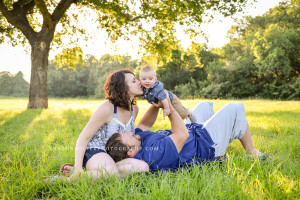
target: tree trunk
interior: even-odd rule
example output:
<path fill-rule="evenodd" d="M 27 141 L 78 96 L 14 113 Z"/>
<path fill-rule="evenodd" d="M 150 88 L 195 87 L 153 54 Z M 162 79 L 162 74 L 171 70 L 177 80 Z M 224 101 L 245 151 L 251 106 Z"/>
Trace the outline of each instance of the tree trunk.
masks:
<path fill-rule="evenodd" d="M 32 43 L 31 44 L 31 72 L 30 87 L 29 98 L 28 109 L 35 108 L 48 108 L 48 94 L 47 79 L 48 63 L 48 59 L 50 47 L 50 44 L 51 40 L 48 42 L 44 40 L 38 40 Z"/>

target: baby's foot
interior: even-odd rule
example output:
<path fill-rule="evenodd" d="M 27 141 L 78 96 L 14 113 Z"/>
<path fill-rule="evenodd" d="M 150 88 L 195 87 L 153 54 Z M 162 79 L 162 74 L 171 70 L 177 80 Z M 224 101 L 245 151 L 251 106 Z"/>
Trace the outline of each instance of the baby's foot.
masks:
<path fill-rule="evenodd" d="M 190 118 L 191 123 L 196 123 L 197 121 L 196 117 L 193 115 L 191 111 L 190 111 L 188 115 L 189 120 Z"/>

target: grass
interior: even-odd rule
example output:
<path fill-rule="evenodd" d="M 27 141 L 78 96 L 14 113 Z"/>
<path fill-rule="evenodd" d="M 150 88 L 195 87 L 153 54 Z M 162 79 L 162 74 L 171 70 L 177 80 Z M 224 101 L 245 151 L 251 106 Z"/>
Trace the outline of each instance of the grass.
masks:
<path fill-rule="evenodd" d="M 12 98 L 0 98 L 0 199 L 135 199 L 300 199 L 299 175 L 300 163 L 300 101 L 243 100 L 255 144 L 258 149 L 268 154 L 274 158 L 264 161 L 252 161 L 247 158 L 242 147 L 237 140 L 231 143 L 227 151 L 230 159 L 222 164 L 214 163 L 207 165 L 197 166 L 192 169 L 182 170 L 175 173 L 169 172 L 155 174 L 143 173 L 130 175 L 122 179 L 112 177 L 94 181 L 88 178 L 82 178 L 71 182 L 60 180 L 49 182 L 42 181 L 47 177 L 57 174 L 61 165 L 66 162 L 74 163 L 74 149 L 77 138 L 93 112 L 101 102 L 96 100 L 72 99 L 49 99 L 49 109 L 26 110 L 28 99 Z M 171 127 L 167 120 L 163 121 L 161 113 L 153 128 L 155 130 Z M 137 119 L 139 121 L 149 105 L 144 101 L 138 101 L 140 112 Z M 227 103 L 232 101 L 214 100 L 215 112 Z M 193 108 L 200 100 L 183 100 L 185 107 Z"/>

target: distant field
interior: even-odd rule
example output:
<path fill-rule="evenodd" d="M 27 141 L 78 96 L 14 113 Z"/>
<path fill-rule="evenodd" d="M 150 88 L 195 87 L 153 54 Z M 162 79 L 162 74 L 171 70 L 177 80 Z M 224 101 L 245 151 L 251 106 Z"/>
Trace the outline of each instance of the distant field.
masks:
<path fill-rule="evenodd" d="M 0 199 L 45 199 L 49 198 L 58 199 L 195 199 L 300 199 L 300 101 L 292 101 L 247 100 L 237 101 L 244 103 L 254 142 L 259 150 L 268 154 L 274 158 L 262 162 L 249 160 L 238 141 L 231 143 L 227 151 L 229 159 L 222 164 L 214 163 L 207 165 L 198 166 L 192 169 L 179 171 L 175 173 L 169 172 L 154 174 L 146 173 L 130 175 L 122 179 L 114 177 L 93 181 L 87 177 L 69 182 L 62 180 L 47 182 L 43 181 L 45 177 L 57 175 L 61 164 L 68 162 L 74 163 L 74 149 L 77 138 L 93 112 L 102 101 L 98 100 L 72 99 L 49 99 L 49 109 L 26 110 L 28 99 L 8 98 L 2 97 L 0 102 Z M 170 127 L 168 120 L 162 120 L 162 112 L 152 129 L 156 130 Z M 139 121 L 150 104 L 145 101 L 138 101 L 140 112 L 136 120 Z M 213 100 L 215 112 L 227 103 L 234 102 L 229 100 Z M 185 106 L 192 109 L 200 100 L 183 100 Z"/>

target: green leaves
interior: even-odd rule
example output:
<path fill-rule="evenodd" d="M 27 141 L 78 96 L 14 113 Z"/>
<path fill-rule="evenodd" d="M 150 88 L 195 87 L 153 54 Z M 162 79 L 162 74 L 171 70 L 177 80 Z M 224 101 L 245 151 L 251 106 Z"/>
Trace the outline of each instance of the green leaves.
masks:
<path fill-rule="evenodd" d="M 239 25 L 231 28 L 229 33 L 231 41 L 222 48 L 223 53 L 218 53 L 222 58 L 215 62 L 211 62 L 206 69 L 208 73 L 208 79 L 212 83 L 202 90 L 207 94 L 206 98 L 210 95 L 215 95 L 220 97 L 231 96 L 239 98 L 249 96 L 258 96 L 266 98 L 278 98 L 282 99 L 293 98 L 300 98 L 294 86 L 297 85 L 295 79 L 300 75 L 300 63 L 298 58 L 300 57 L 300 40 L 298 23 L 299 9 L 295 4 L 289 3 L 283 3 L 270 10 L 264 15 L 253 18 L 249 17 L 241 21 Z"/>
<path fill-rule="evenodd" d="M 75 47 L 73 48 L 69 48 L 63 49 L 63 51 L 59 54 L 55 56 L 55 61 L 57 62 L 57 66 L 60 67 L 65 66 L 65 65 L 71 68 L 75 68 L 76 66 L 84 63 L 83 58 L 83 53 L 80 47 Z"/>
<path fill-rule="evenodd" d="M 226 16 L 233 14 L 242 8 L 247 1 L 212 1 L 188 1 L 190 0 L 181 1 L 177 0 L 173 1 L 155 0 L 156 1 L 147 0 L 143 1 L 101 1 L 95 4 L 98 10 L 99 16 L 99 26 L 107 31 L 112 41 L 116 41 L 120 38 L 127 38 L 131 35 L 136 35 L 140 36 L 141 46 L 147 53 L 161 56 L 170 57 L 171 55 L 169 48 L 175 48 L 176 43 L 176 37 L 174 37 L 175 29 L 175 25 L 180 25 L 188 33 L 192 36 L 201 33 L 200 25 L 203 21 L 203 17 L 206 16 L 206 11 L 211 9 L 218 10 Z"/>
<path fill-rule="evenodd" d="M 207 10 L 218 10 L 226 16 L 233 14 L 238 11 L 248 2 L 244 0 L 233 0 L 229 1 L 221 0 L 217 1 L 213 0 L 206 1 L 200 0 L 195 1 L 185 0 L 184 1 L 178 0 L 171 1 L 159 0 L 142 0 L 138 1 L 128 0 L 117 0 L 111 1 L 103 0 L 86 0 L 76 1 L 76 6 L 72 7 L 72 12 L 65 12 L 64 10 L 66 5 L 64 0 L 58 2 L 46 0 L 47 1 L 34 0 L 33 9 L 27 10 L 22 19 L 28 21 L 32 29 L 38 32 L 43 27 L 56 28 L 57 20 L 60 20 L 61 26 L 67 29 L 56 30 L 54 41 L 61 45 L 66 42 L 62 39 L 63 34 L 71 37 L 78 32 L 84 33 L 84 28 L 76 24 L 78 12 L 84 18 L 84 12 L 83 7 L 88 7 L 98 14 L 98 19 L 99 27 L 105 30 L 113 42 L 120 38 L 125 39 L 129 39 L 131 35 L 139 35 L 141 42 L 141 47 L 145 49 L 147 53 L 170 56 L 170 51 L 165 49 L 173 48 L 176 43 L 176 39 L 174 36 L 175 30 L 174 26 L 178 24 L 191 34 L 196 34 L 200 33 L 199 25 L 202 23 Z M 9 38 L 17 42 L 12 35 L 13 33 L 11 28 L 16 28 L 1 24 L 0 30 L 0 34 L 6 32 L 0 41 L 4 41 L 4 38 Z M 20 7 L 29 5 L 29 1 L 23 1 L 19 0 L 14 4 Z M 12 9 L 12 1 L 6 1 L 2 6 L 7 6 L 8 10 Z M 0 16 L 0 20 L 3 21 L 3 16 L 1 11 Z"/>
<path fill-rule="evenodd" d="M 288 77 L 292 69 L 290 57 L 289 53 L 294 51 L 299 48 L 299 44 L 297 48 L 297 43 L 293 42 L 297 40 L 296 38 L 300 36 L 294 29 L 281 27 L 277 24 L 269 24 L 265 30 L 260 29 L 255 33 L 255 37 L 252 44 L 251 48 L 255 56 L 254 62 L 262 73 L 271 74 L 275 77 L 285 75 L 283 76 Z"/>

